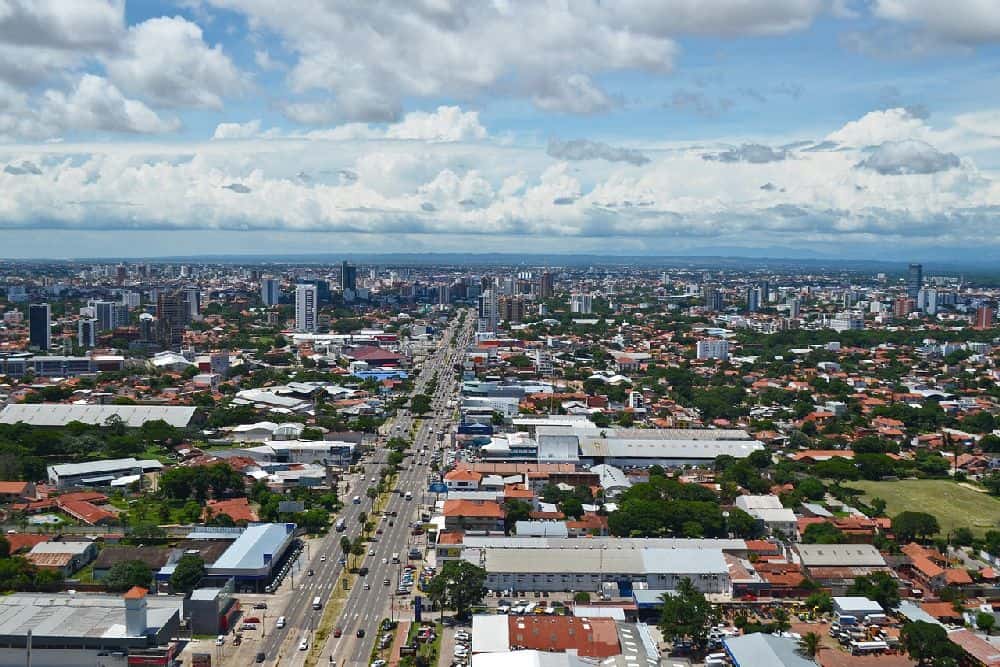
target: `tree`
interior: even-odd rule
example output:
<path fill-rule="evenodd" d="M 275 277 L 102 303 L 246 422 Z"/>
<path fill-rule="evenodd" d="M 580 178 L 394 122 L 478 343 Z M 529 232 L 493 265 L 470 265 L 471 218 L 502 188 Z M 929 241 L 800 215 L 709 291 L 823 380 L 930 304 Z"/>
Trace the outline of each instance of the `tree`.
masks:
<path fill-rule="evenodd" d="M 712 607 L 701 592 L 696 589 L 689 578 L 685 578 L 678 584 L 675 596 L 667 593 L 662 595 L 663 606 L 659 626 L 665 639 L 672 641 L 689 640 L 700 652 L 707 645 L 709 624 L 714 621 L 716 614 Z"/>
<path fill-rule="evenodd" d="M 777 632 L 785 632 L 791 627 L 790 622 L 790 615 L 787 609 L 783 607 L 777 607 L 773 614 L 773 629 Z"/>
<path fill-rule="evenodd" d="M 818 479 L 814 477 L 808 477 L 803 479 L 796 484 L 796 488 L 803 496 L 812 500 L 821 500 L 826 492 L 826 486 Z"/>
<path fill-rule="evenodd" d="M 985 612 L 979 612 L 976 616 L 976 625 L 978 629 L 984 632 L 989 636 L 996 622 L 995 616 L 991 613 Z"/>
<path fill-rule="evenodd" d="M 103 582 L 108 591 L 115 593 L 123 592 L 135 586 L 139 586 L 147 589 L 151 588 L 152 573 L 148 565 L 140 560 L 131 560 L 117 563 L 111 567 Z"/>
<path fill-rule="evenodd" d="M 892 528 L 899 542 L 903 543 L 912 541 L 914 539 L 925 539 L 941 531 L 937 518 L 930 514 L 922 512 L 904 511 L 892 519 Z"/>
<path fill-rule="evenodd" d="M 443 605 L 455 611 L 457 616 L 466 617 L 472 606 L 480 603 L 485 595 L 486 570 L 465 561 L 447 561 L 438 575 L 432 579 L 431 590 L 436 591 L 443 601 Z"/>
<path fill-rule="evenodd" d="M 764 525 L 754 517 L 741 509 L 735 508 L 730 509 L 726 521 L 728 530 L 734 535 L 739 538 L 746 539 L 756 539 L 762 537 L 765 531 Z"/>
<path fill-rule="evenodd" d="M 178 562 L 170 578 L 170 586 L 173 591 L 183 593 L 186 595 L 191 593 L 205 575 L 205 567 L 203 559 L 199 556 L 195 554 L 185 554 Z"/>
<path fill-rule="evenodd" d="M 503 508 L 505 513 L 504 524 L 505 534 L 510 535 L 517 522 L 530 519 L 531 506 L 527 503 L 518 499 L 512 499 L 504 504 Z"/>
<path fill-rule="evenodd" d="M 412 412 L 418 415 L 422 415 L 430 411 L 432 406 L 432 400 L 427 394 L 417 394 L 412 397 L 410 407 Z"/>
<path fill-rule="evenodd" d="M 823 522 L 808 525 L 802 536 L 803 543 L 810 544 L 839 544 L 844 543 L 846 539 L 843 533 L 831 523 Z"/>
<path fill-rule="evenodd" d="M 821 613 L 826 613 L 832 611 L 833 607 L 833 603 L 831 595 L 823 591 L 816 591 L 808 596 L 805 600 L 805 605 L 810 608 Z"/>
<path fill-rule="evenodd" d="M 800 637 L 798 644 L 798 651 L 805 656 L 809 658 L 814 658 L 818 654 L 822 647 L 822 638 L 817 632 L 807 632 Z"/>
<path fill-rule="evenodd" d="M 349 537 L 344 535 L 340 537 L 339 543 L 341 551 L 345 556 L 349 554 L 351 547 L 351 541 Z"/>
<path fill-rule="evenodd" d="M 904 624 L 900 632 L 900 639 L 903 647 L 911 659 L 915 660 L 921 665 L 929 665 L 942 658 L 958 658 L 958 647 L 949 640 L 946 629 L 939 624 L 920 621 Z"/>
<path fill-rule="evenodd" d="M 877 602 L 886 610 L 894 608 L 899 604 L 900 597 L 896 580 L 886 572 L 876 572 L 869 575 L 856 577 L 853 584 L 847 591 L 847 595 L 856 595 L 866 597 Z"/>

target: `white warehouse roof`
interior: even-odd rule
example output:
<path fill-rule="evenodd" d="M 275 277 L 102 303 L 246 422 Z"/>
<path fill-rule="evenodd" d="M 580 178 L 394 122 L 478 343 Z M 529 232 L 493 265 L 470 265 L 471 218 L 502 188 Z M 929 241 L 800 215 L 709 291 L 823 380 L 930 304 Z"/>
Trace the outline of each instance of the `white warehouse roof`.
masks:
<path fill-rule="evenodd" d="M 0 424 L 14 424 L 20 422 L 33 426 L 64 426 L 75 421 L 93 425 L 103 425 L 110 417 L 117 416 L 126 426 L 136 428 L 150 421 L 162 420 L 172 426 L 180 428 L 188 426 L 195 414 L 197 408 L 186 406 L 127 405 L 72 404 L 47 404 L 8 404 L 0 413 Z"/>

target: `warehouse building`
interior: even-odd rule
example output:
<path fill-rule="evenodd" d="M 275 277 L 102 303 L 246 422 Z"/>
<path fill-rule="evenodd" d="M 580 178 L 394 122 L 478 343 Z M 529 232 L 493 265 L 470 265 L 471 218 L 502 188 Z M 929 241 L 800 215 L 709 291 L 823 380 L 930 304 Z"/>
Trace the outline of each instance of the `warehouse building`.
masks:
<path fill-rule="evenodd" d="M 131 457 L 120 459 L 109 459 L 73 464 L 59 464 L 46 467 L 49 484 L 58 488 L 66 488 L 78 486 L 91 487 L 101 487 L 108 486 L 114 481 L 123 477 L 159 471 L 165 466 L 157 460 L 141 460 Z"/>
<path fill-rule="evenodd" d="M 54 427 L 62 427 L 72 422 L 79 422 L 91 425 L 103 425 L 110 419 L 119 419 L 126 427 L 139 428 L 148 422 L 161 420 L 176 428 L 187 428 L 196 417 L 197 408 L 188 406 L 130 405 L 73 404 L 52 403 L 32 404 L 21 403 L 7 405 L 0 413 L 0 424 L 10 424 L 23 423 L 31 426 Z"/>
<path fill-rule="evenodd" d="M 729 567 L 720 548 L 682 549 L 641 548 L 637 549 L 585 549 L 563 548 L 547 549 L 542 559 L 535 548 L 488 548 L 462 554 L 464 558 L 485 569 L 487 573 L 486 587 L 493 590 L 534 591 L 603 591 L 606 585 L 617 586 L 619 595 L 629 595 L 636 584 L 656 590 L 675 590 L 682 579 L 689 578 L 696 588 L 705 593 L 728 594 L 731 590 Z"/>
<path fill-rule="evenodd" d="M 53 593 L 39 594 L 17 593 L 0 598 L 0 665 L 30 665 L 34 667 L 65 667 L 73 665 L 99 665 L 103 667 L 125 667 L 129 665 L 172 665 L 179 648 L 171 639 L 179 635 L 182 600 L 178 597 L 147 596 L 146 589 L 135 587 L 122 596 Z M 30 660 L 27 654 L 30 640 Z"/>

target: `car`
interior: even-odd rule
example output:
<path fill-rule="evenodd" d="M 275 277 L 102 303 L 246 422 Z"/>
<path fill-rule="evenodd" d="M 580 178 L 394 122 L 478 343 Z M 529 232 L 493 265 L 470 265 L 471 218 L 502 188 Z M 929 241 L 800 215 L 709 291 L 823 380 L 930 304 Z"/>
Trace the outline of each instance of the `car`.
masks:
<path fill-rule="evenodd" d="M 266 660 L 266 656 L 264 652 L 258 652 L 256 655 L 255 662 L 258 663 L 262 663 Z"/>
<path fill-rule="evenodd" d="M 369 552 L 369 556 L 374 556 L 376 552 L 375 553 L 375 549 L 370 549 Z"/>
<path fill-rule="evenodd" d="M 326 555 L 321 555 L 320 560 L 322 562 L 326 562 L 327 558 Z"/>
<path fill-rule="evenodd" d="M 334 630 L 333 636 L 336 638 L 340 638 L 342 635 L 342 628 L 338 626 Z"/>
<path fill-rule="evenodd" d="M 362 627 L 357 630 L 356 636 L 359 638 L 364 638 L 365 636 L 365 631 Z"/>
<path fill-rule="evenodd" d="M 366 590 L 370 590 L 370 584 L 366 582 L 363 586 L 363 589 Z"/>
<path fill-rule="evenodd" d="M 299 644 L 298 649 L 299 651 L 303 651 L 308 650 L 309 645 L 308 640 L 307 638 L 302 638 Z"/>
<path fill-rule="evenodd" d="M 223 646 L 225 643 L 225 637 L 224 635 L 220 635 L 216 638 L 215 642 L 215 646 Z"/>
<path fill-rule="evenodd" d="M 381 561 L 383 565 L 388 564 L 388 559 L 386 558 L 382 558 Z"/>
<path fill-rule="evenodd" d="M 267 609 L 268 607 L 266 602 L 258 602 L 253 605 L 254 610 L 255 609 Z"/>
<path fill-rule="evenodd" d="M 313 576 L 314 574 L 314 570 L 311 568 L 310 567 L 307 571 L 307 576 Z"/>
<path fill-rule="evenodd" d="M 363 567 L 359 568 L 358 573 L 361 576 L 365 576 L 369 573 L 369 568 L 367 567 Z"/>
<path fill-rule="evenodd" d="M 276 624 L 276 628 L 279 629 L 283 628 L 286 624 L 286 620 L 285 616 L 280 616 L 277 620 Z"/>
<path fill-rule="evenodd" d="M 384 586 L 388 586 L 391 584 L 390 579 L 387 578 L 383 580 L 383 584 Z"/>

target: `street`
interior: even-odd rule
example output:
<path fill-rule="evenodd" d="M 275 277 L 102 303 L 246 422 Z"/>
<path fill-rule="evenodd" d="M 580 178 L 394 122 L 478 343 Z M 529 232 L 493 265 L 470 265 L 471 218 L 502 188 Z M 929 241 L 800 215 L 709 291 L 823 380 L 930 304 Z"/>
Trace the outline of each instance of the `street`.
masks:
<path fill-rule="evenodd" d="M 455 319 L 442 337 L 435 353 L 426 360 L 415 383 L 414 394 L 421 393 L 436 374 L 440 378 L 432 398 L 432 412 L 416 421 L 417 429 L 411 449 L 414 453 L 405 469 L 401 470 L 383 511 L 397 513 L 392 526 L 382 517 L 370 516 L 384 532 L 368 545 L 363 559 L 357 565 L 369 567 L 367 575 L 357 577 L 334 627 L 342 628 L 342 637 L 335 638 L 332 632 L 319 654 L 319 664 L 366 665 L 374 643 L 378 639 L 380 619 L 390 616 L 390 606 L 413 539 L 419 539 L 422 552 L 423 538 L 411 536 L 412 523 L 419 519 L 418 507 L 429 483 L 429 454 L 438 447 L 437 433 L 448 428 L 451 417 L 448 401 L 457 394 L 452 369 L 461 358 L 471 335 L 471 318 L 467 316 L 464 328 L 459 331 Z M 371 513 L 371 501 L 364 496 L 368 478 L 376 477 L 388 454 L 387 449 L 377 449 L 365 467 L 364 475 L 345 496 L 362 495 L 362 504 L 354 505 L 346 496 L 344 508 L 338 517 L 345 519 L 347 530 L 343 533 L 332 531 L 302 554 L 302 567 L 295 575 L 295 588 L 284 611 L 287 626 L 277 630 L 273 623 L 282 612 L 269 610 L 267 636 L 256 648 L 267 656 L 264 664 L 298 667 L 305 664 L 310 650 L 299 650 L 300 641 L 306 637 L 311 650 L 315 632 L 341 574 L 339 541 L 344 534 L 352 538 L 362 530 L 357 520 L 362 511 Z M 402 409 L 394 419 L 388 435 L 408 436 L 415 420 L 408 410 Z M 409 606 L 411 596 L 399 596 L 396 604 Z M 321 609 L 313 610 L 313 599 L 320 597 Z M 400 564 L 390 562 L 394 552 L 400 555 Z M 358 629 L 365 629 L 365 638 L 356 637 Z M 314 570 L 314 577 L 304 576 L 309 567 Z M 405 500 L 405 492 L 413 493 L 413 500 Z M 425 447 L 428 455 L 417 455 Z"/>

